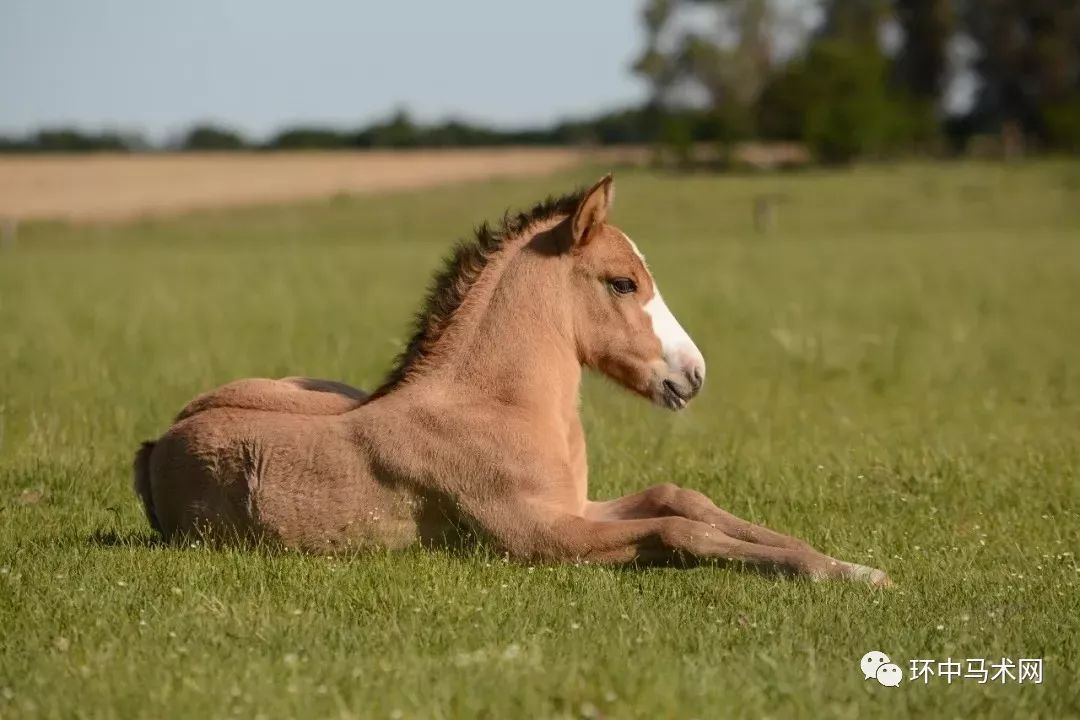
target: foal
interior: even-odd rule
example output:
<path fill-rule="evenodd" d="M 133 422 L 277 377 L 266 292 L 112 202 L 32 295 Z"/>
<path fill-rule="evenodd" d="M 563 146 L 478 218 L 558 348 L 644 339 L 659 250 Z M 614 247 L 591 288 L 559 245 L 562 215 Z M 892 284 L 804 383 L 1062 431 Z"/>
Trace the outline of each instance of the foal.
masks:
<path fill-rule="evenodd" d="M 610 175 L 585 192 L 545 202 L 492 230 L 483 225 L 474 244 L 461 245 L 433 286 L 415 334 L 385 383 L 370 395 L 341 384 L 300 378 L 240 380 L 194 400 L 160 439 L 143 445 L 135 459 L 135 486 L 153 526 L 168 540 L 194 536 L 247 541 L 262 539 L 317 552 L 376 546 L 395 548 L 478 536 L 520 560 L 625 562 L 673 560 L 680 557 L 725 559 L 813 578 L 835 578 L 889 584 L 883 571 L 827 557 L 802 541 L 744 521 L 718 508 L 703 494 L 667 483 L 607 502 L 588 499 L 585 439 L 577 410 L 582 366 L 597 369 L 636 393 L 674 411 L 684 408 L 703 386 L 706 365 L 698 349 L 668 309 L 638 249 L 626 235 L 606 221 L 614 192 Z"/>

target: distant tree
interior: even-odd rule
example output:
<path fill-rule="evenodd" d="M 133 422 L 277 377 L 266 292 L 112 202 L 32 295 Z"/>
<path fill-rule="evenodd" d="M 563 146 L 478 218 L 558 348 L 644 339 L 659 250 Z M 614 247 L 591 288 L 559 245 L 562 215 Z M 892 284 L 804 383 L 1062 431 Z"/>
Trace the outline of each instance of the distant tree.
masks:
<path fill-rule="evenodd" d="M 351 134 L 328 128 L 314 127 L 297 127 L 287 129 L 278 133 L 263 146 L 267 149 L 276 150 L 303 150 L 326 149 L 339 149 L 357 145 Z"/>
<path fill-rule="evenodd" d="M 188 151 L 234 151 L 246 148 L 247 144 L 240 134 L 230 129 L 207 124 L 193 126 L 185 135 L 180 143 L 180 149 Z"/>
<path fill-rule="evenodd" d="M 651 136 L 660 138 L 679 160 L 689 160 L 694 143 L 704 137 L 724 144 L 754 136 L 756 119 L 754 107 L 773 70 L 772 38 L 776 31 L 777 14 L 773 0 L 653 0 L 647 3 L 643 15 L 646 31 L 646 48 L 634 66 L 635 72 L 649 83 L 650 97 L 645 118 Z M 694 17 L 707 17 L 709 22 L 692 25 L 680 21 L 692 10 Z M 708 110 L 706 119 L 691 111 L 704 104 Z"/>
<path fill-rule="evenodd" d="M 797 141 L 803 140 L 811 105 L 814 101 L 815 88 L 809 75 L 806 61 L 795 60 L 780 68 L 769 80 L 763 90 L 756 108 L 756 124 L 762 138 L 772 140 Z"/>
<path fill-rule="evenodd" d="M 897 73 L 899 84 L 913 98 L 934 105 L 938 103 L 941 97 L 948 67 L 948 44 L 956 29 L 955 16 L 952 0 L 896 0 L 896 15 L 904 34 L 903 44 L 897 62 Z"/>
<path fill-rule="evenodd" d="M 86 133 L 70 128 L 58 128 L 39 131 L 30 138 L 29 143 L 36 152 L 126 152 L 129 148 L 125 138 L 118 133 L 104 132 L 98 134 Z"/>
<path fill-rule="evenodd" d="M 398 109 L 386 122 L 377 123 L 357 134 L 357 144 L 364 147 L 387 148 L 411 148 L 421 146 L 418 129 L 406 109 Z"/>
<path fill-rule="evenodd" d="M 1042 108 L 1042 121 L 1046 139 L 1053 148 L 1074 153 L 1080 153 L 1080 90 L 1062 100 L 1048 103 Z"/>
<path fill-rule="evenodd" d="M 841 40 L 823 40 L 814 44 L 801 66 L 793 69 L 793 85 L 804 84 L 793 91 L 807 103 L 800 113 L 803 123 L 802 137 L 821 159 L 828 162 L 847 162 L 857 157 L 879 153 L 887 144 L 896 107 L 890 99 L 887 88 L 888 63 L 878 47 L 866 43 Z"/>
<path fill-rule="evenodd" d="M 974 113 L 981 127 L 988 130 L 1015 127 L 1048 143 L 1070 144 L 1071 129 L 1080 123 L 1071 118 L 1080 96 L 1080 4 L 1072 0 L 963 0 L 962 5 L 963 28 L 979 47 L 978 73 L 982 82 Z"/>
<path fill-rule="evenodd" d="M 748 109 L 756 101 L 773 69 L 770 37 L 774 31 L 772 24 L 773 15 L 768 0 L 696 0 L 696 4 L 714 6 L 716 14 L 716 26 L 711 32 L 689 32 L 684 36 L 679 53 L 679 62 L 686 78 L 696 83 L 707 92 L 714 106 L 733 105 Z"/>
<path fill-rule="evenodd" d="M 31 151 L 32 148 L 27 140 L 22 138 L 7 136 L 0 136 L 0 153 L 21 153 Z"/>
<path fill-rule="evenodd" d="M 663 34 L 674 12 L 676 5 L 676 0 L 647 0 L 642 15 L 642 20 L 645 27 L 646 43 L 643 52 L 635 61 L 632 67 L 633 72 L 645 80 L 648 86 L 649 97 L 647 101 L 643 118 L 643 130 L 649 140 L 655 140 L 660 136 L 669 92 L 676 79 L 678 71 L 673 59 L 660 48 Z"/>
<path fill-rule="evenodd" d="M 886 0 L 826 0 L 824 4 L 825 18 L 822 34 L 831 39 L 856 44 L 877 44 L 882 24 L 891 14 L 890 2 Z"/>

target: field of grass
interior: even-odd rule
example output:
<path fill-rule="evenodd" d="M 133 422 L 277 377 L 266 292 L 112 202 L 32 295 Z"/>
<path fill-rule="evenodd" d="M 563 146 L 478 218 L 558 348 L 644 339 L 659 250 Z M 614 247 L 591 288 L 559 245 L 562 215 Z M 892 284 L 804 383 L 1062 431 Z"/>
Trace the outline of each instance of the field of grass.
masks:
<path fill-rule="evenodd" d="M 618 175 L 614 220 L 641 245 L 670 305 L 706 355 L 710 376 L 702 395 L 681 415 L 657 410 L 597 377 L 586 381 L 584 404 L 593 496 L 612 496 L 667 480 L 698 488 L 738 515 L 806 538 L 832 555 L 885 568 L 897 583 L 895 589 L 778 580 L 719 565 L 689 569 L 520 566 L 481 549 L 466 556 L 412 552 L 339 558 L 157 546 L 130 490 L 129 464 L 137 442 L 157 435 L 190 396 L 236 377 L 308 374 L 373 387 L 400 345 L 429 275 L 451 242 L 482 220 L 593 178 L 599 171 L 263 209 L 207 212 L 173 220 L 97 226 L 30 224 L 0 257 L 0 717 L 448 718 L 453 717 L 1062 717 L 1080 713 L 1080 166 L 1064 162 L 1017 165 L 916 165 L 762 177 L 673 176 L 630 171 Z M 863 679 L 857 662 L 868 650 L 882 650 L 906 670 L 912 659 L 1043 658 L 1043 683 L 910 682 L 891 689 Z M 764 237 L 753 232 L 751 203 L 762 192 L 781 195 L 777 228 Z"/>

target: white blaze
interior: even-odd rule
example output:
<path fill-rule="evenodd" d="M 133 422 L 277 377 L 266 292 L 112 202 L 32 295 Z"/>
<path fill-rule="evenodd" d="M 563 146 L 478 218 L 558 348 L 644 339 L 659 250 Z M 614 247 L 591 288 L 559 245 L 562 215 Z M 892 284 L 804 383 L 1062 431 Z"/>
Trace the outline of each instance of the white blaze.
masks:
<path fill-rule="evenodd" d="M 697 366 L 704 370 L 704 361 L 700 352 L 690 337 L 671 312 L 664 301 L 654 280 L 654 295 L 644 306 L 645 312 L 651 317 L 654 331 L 661 344 L 665 360 L 672 368 L 684 369 L 689 366 Z"/>
<path fill-rule="evenodd" d="M 665 362 L 673 370 L 686 371 L 696 367 L 704 378 L 705 365 L 703 356 L 688 334 L 671 312 L 663 299 L 654 276 L 653 279 L 654 296 L 642 307 L 651 318 L 654 332 L 661 344 Z M 623 233 L 623 236 L 648 270 L 644 256 L 630 238 Z"/>

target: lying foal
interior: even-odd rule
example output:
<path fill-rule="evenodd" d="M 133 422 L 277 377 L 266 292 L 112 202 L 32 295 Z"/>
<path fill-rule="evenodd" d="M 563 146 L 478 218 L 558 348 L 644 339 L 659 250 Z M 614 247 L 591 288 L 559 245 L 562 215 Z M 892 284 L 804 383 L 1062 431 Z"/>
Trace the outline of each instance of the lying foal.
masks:
<path fill-rule="evenodd" d="M 682 557 L 732 560 L 812 578 L 834 578 L 889 584 L 883 571 L 833 559 L 804 542 L 734 517 L 697 492 L 666 483 L 614 501 L 588 499 L 585 438 L 577 411 L 582 366 L 603 372 L 630 390 L 671 410 L 680 410 L 701 390 L 706 366 L 696 346 L 669 311 L 635 243 L 607 221 L 613 190 L 610 175 L 586 192 L 542 203 L 530 212 L 507 218 L 498 230 L 482 227 L 475 242 L 461 246 L 436 281 L 414 335 L 387 381 L 370 395 L 338 383 L 300 378 L 241 380 L 195 399 L 157 442 L 145 443 L 135 460 L 135 485 L 151 523 L 166 539 L 209 537 L 224 540 L 267 540 L 318 552 L 373 546 L 396 548 L 476 535 L 519 560 L 626 562 L 638 560 L 667 561 Z"/>

